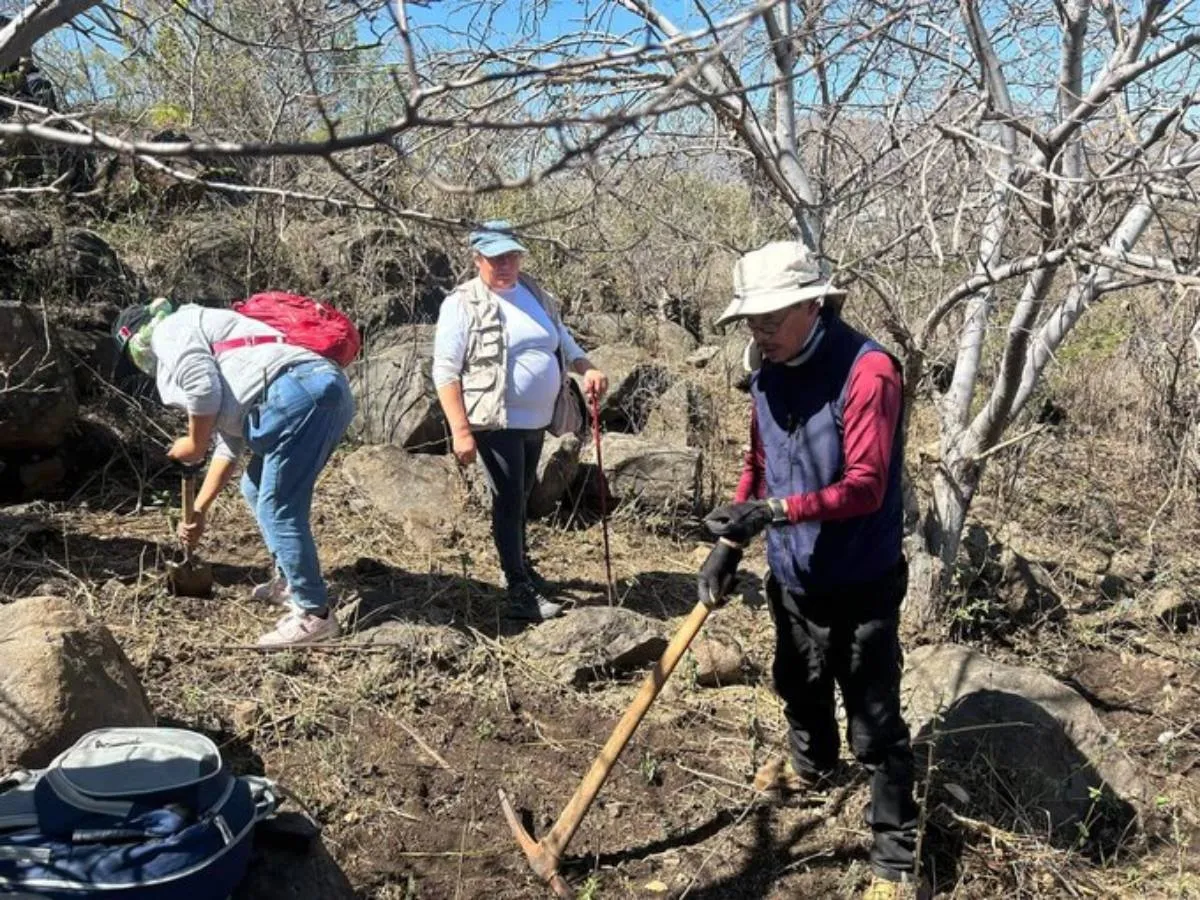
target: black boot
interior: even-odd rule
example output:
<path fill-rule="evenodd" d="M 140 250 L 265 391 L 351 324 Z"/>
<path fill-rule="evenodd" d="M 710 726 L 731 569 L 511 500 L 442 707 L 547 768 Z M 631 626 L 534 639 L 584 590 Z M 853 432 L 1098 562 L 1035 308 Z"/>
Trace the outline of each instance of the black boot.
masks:
<path fill-rule="evenodd" d="M 548 599 L 529 581 L 523 581 L 508 588 L 508 602 L 504 617 L 517 620 L 539 622 L 558 617 L 562 612 L 563 606 Z"/>
<path fill-rule="evenodd" d="M 540 594 L 547 598 L 551 598 L 555 596 L 557 592 L 552 584 L 543 577 L 535 568 L 532 562 L 526 557 L 525 564 L 525 569 L 528 580 Z"/>

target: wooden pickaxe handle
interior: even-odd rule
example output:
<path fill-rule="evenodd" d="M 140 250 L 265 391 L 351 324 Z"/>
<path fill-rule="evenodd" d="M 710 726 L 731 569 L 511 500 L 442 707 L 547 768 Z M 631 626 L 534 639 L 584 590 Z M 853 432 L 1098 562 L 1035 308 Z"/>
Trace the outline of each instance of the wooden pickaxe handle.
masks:
<path fill-rule="evenodd" d="M 539 843 L 547 856 L 552 857 L 555 869 L 563 851 L 572 838 L 623 750 L 672 673 L 678 662 L 708 617 L 710 609 L 702 603 L 697 603 L 685 621 L 672 638 L 663 654 L 643 682 L 636 696 L 616 726 L 552 829 Z"/>
<path fill-rule="evenodd" d="M 194 519 L 195 485 L 194 475 L 187 473 L 182 476 L 181 491 L 183 520 L 185 525 L 190 525 Z M 185 562 L 190 560 L 190 549 L 185 542 L 184 547 L 184 556 Z"/>

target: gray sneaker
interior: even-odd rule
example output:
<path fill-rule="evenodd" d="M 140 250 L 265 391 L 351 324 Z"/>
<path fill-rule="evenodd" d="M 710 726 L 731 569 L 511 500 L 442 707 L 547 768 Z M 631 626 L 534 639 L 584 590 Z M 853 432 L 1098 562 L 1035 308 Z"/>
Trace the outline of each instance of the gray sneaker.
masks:
<path fill-rule="evenodd" d="M 563 605 L 550 600 L 540 593 L 531 582 L 522 582 L 508 588 L 508 602 L 504 618 L 525 621 L 540 622 L 559 616 L 563 610 Z"/>

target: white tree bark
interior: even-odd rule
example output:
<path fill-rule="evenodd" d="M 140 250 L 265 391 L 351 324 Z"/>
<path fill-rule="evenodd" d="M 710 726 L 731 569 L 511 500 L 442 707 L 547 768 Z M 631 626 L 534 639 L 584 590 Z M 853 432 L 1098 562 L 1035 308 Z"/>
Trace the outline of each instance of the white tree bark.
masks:
<path fill-rule="evenodd" d="M 36 0 L 15 15 L 7 26 L 0 30 L 0 71 L 17 62 L 19 58 L 29 55 L 34 44 L 51 31 L 67 23 L 77 16 L 100 4 L 100 0 Z"/>

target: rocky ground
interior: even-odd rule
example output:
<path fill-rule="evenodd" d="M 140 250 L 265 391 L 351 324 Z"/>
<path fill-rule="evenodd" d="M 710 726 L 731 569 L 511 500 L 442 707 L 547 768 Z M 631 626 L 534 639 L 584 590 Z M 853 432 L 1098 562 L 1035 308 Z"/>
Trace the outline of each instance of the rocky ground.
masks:
<path fill-rule="evenodd" d="M 320 482 L 313 521 L 346 636 L 332 645 L 265 655 L 253 643 L 278 614 L 249 600 L 250 585 L 267 577 L 268 559 L 249 516 L 232 490 L 215 511 L 202 554 L 217 572 L 214 597 L 185 600 L 166 591 L 179 490 L 161 455 L 177 423 L 149 413 L 138 386 L 105 358 L 105 325 L 119 305 L 148 293 L 138 277 L 92 232 L 0 216 L 0 259 L 10 285 L 43 288 L 51 271 L 70 289 L 60 307 L 1 302 L 0 358 L 11 388 L 0 397 L 0 600 L 25 604 L 0 616 L 0 758 L 28 763 L 102 716 L 179 725 L 214 735 L 235 769 L 280 779 L 324 829 L 307 853 L 267 846 L 242 892 L 244 898 L 529 898 L 543 895 L 503 820 L 496 793 L 502 787 L 540 835 L 553 823 L 657 654 L 694 604 L 694 574 L 706 552 L 696 516 L 731 489 L 746 425 L 746 399 L 737 389 L 739 339 L 703 346 L 681 325 L 607 313 L 573 318 L 572 324 L 614 385 L 602 414 L 615 591 L 607 591 L 594 452 L 588 439 L 551 442 L 542 460 L 532 536 L 534 555 L 573 605 L 562 621 L 520 631 L 503 623 L 484 492 L 447 459 L 428 378 L 428 325 L 394 323 L 385 303 L 365 358 L 353 371 L 362 416 Z M 1139 413 L 1106 360 L 1058 392 L 1073 404 L 1069 417 L 996 456 L 973 508 L 951 614 L 933 630 L 907 634 L 906 706 L 918 747 L 923 862 L 941 897 L 1200 897 L 1200 734 L 1197 730 L 1200 597 L 1192 494 L 1156 469 Z M 849 896 L 867 882 L 866 781 L 851 759 L 830 791 L 775 808 L 750 787 L 754 771 L 783 747 L 783 718 L 770 684 L 773 627 L 755 581 L 764 561 L 752 553 L 733 603 L 713 615 L 622 757 L 571 846 L 563 868 L 578 897 L 764 898 Z M 198 266 L 230 257 L 213 238 L 208 254 L 181 243 L 179 271 L 161 260 L 144 268 L 185 300 L 220 279 Z M 910 426 L 910 469 L 919 489 L 926 481 L 931 431 L 919 412 Z"/>
<path fill-rule="evenodd" d="M 124 486 L 114 485 L 68 504 L 36 504 L 4 509 L 8 595 L 50 594 L 66 598 L 107 625 L 130 659 L 158 719 L 212 733 L 238 770 L 266 772 L 289 786 L 324 826 L 323 851 L 304 859 L 271 854 L 244 896 L 420 898 L 538 897 L 539 891 L 501 816 L 496 793 L 502 786 L 542 834 L 552 823 L 635 690 L 642 661 L 656 653 L 693 603 L 692 575 L 703 548 L 690 539 L 657 535 L 618 515 L 614 536 L 617 613 L 606 604 L 599 528 L 539 522 L 534 529 L 535 555 L 577 604 L 563 622 L 514 633 L 496 617 L 500 598 L 482 514 L 457 517 L 453 545 L 423 550 L 348 483 L 343 453 L 321 481 L 316 530 L 350 636 L 332 646 L 265 656 L 251 646 L 274 614 L 250 602 L 247 588 L 267 572 L 252 522 L 232 495 L 219 509 L 203 556 L 215 565 L 220 586 L 212 600 L 173 598 L 165 591 L 164 562 L 172 557 L 170 497 L 150 493 L 139 511 Z M 927 696 L 909 716 L 922 739 L 925 860 L 941 895 L 957 897 L 1192 896 L 1196 891 L 1195 819 L 1200 743 L 1194 733 L 1196 638 L 1079 590 L 1065 593 L 1066 616 L 1026 627 L 999 641 L 976 641 L 1009 667 L 972 674 L 973 683 L 937 726 Z M 768 614 L 748 582 L 742 597 L 710 619 L 701 653 L 688 657 L 636 736 L 571 846 L 566 871 L 580 897 L 838 897 L 866 882 L 865 781 L 848 760 L 843 779 L 827 793 L 783 808 L 771 807 L 749 787 L 752 774 L 782 743 L 782 719 L 768 680 L 772 629 Z M 910 660 L 933 662 L 908 682 L 938 692 L 985 661 L 911 643 Z M 1011 699 L 1007 712 L 1033 724 L 1008 735 L 988 720 L 1001 707 L 968 699 L 979 690 Z M 992 729 L 995 742 L 965 739 Z"/>

